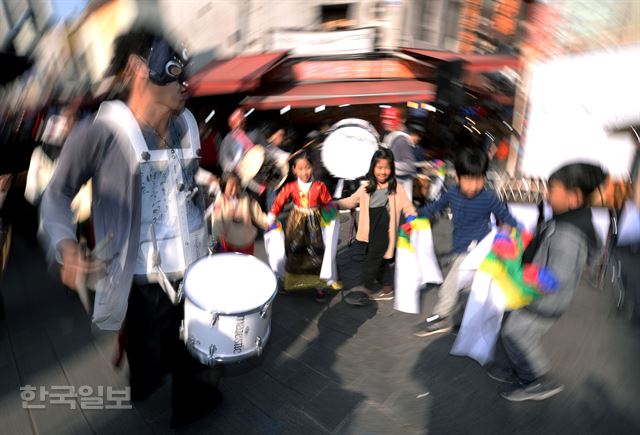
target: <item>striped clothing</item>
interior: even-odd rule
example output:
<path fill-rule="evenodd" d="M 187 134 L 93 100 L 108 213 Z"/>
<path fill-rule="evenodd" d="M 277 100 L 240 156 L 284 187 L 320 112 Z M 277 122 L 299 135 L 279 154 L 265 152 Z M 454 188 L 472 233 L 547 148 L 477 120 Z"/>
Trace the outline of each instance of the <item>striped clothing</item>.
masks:
<path fill-rule="evenodd" d="M 480 241 L 488 234 L 491 228 L 490 217 L 492 213 L 501 224 L 517 226 L 517 222 L 509 212 L 507 206 L 491 191 L 484 189 L 472 199 L 461 194 L 458 185 L 445 192 L 436 202 L 426 205 L 418 211 L 419 215 L 428 218 L 450 206 L 452 213 L 453 232 L 452 249 L 454 253 L 465 253 L 473 241 Z"/>

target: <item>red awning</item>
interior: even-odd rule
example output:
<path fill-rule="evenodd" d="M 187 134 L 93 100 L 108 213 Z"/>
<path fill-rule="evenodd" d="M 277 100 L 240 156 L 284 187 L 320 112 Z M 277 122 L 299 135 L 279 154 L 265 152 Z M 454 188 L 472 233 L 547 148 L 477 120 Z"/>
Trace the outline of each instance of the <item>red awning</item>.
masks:
<path fill-rule="evenodd" d="M 479 73 L 496 71 L 501 69 L 507 67 L 517 70 L 520 68 L 520 62 L 517 56 L 494 54 L 481 55 L 483 54 L 462 54 L 444 51 L 415 49 L 407 48 L 400 49 L 407 54 L 420 56 L 440 61 L 447 62 L 458 59 L 461 59 L 467 62 L 465 68 L 468 72 Z"/>
<path fill-rule="evenodd" d="M 260 84 L 260 78 L 287 55 L 287 51 L 279 51 L 266 54 L 239 56 L 230 59 L 213 61 L 192 77 L 190 83 L 194 96 L 204 96 L 236 93 L 256 89 Z"/>
<path fill-rule="evenodd" d="M 435 86 L 430 83 L 414 80 L 402 80 L 400 81 L 374 81 L 352 82 L 337 82 L 306 84 L 301 84 L 279 91 L 265 92 L 266 95 L 248 97 L 242 102 L 242 106 L 266 110 L 280 109 L 289 105 L 293 107 L 314 107 L 320 105 L 336 106 L 343 104 L 367 104 L 398 103 L 410 100 L 425 101 L 433 101 L 435 97 Z"/>

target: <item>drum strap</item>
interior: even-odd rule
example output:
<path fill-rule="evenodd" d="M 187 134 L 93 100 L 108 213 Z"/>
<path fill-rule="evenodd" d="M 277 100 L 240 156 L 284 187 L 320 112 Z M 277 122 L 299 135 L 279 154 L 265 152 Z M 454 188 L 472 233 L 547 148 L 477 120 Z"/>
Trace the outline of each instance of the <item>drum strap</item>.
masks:
<path fill-rule="evenodd" d="M 397 138 L 402 137 L 406 137 L 412 145 L 413 146 L 415 147 L 415 145 L 408 134 L 402 131 L 396 131 L 389 133 L 384 139 L 381 145 L 385 148 L 390 148 L 393 143 Z"/>
<path fill-rule="evenodd" d="M 233 136 L 244 149 L 247 153 L 254 145 L 250 138 L 249 138 L 243 130 L 236 130 L 233 134 Z"/>

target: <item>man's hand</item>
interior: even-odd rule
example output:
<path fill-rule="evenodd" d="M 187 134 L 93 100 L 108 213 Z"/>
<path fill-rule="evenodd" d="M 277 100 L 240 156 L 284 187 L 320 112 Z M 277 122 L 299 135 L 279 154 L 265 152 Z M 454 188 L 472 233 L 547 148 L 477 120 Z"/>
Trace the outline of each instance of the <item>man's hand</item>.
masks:
<path fill-rule="evenodd" d="M 10 174 L 2 174 L 4 175 L 0 175 L 0 209 L 2 208 L 5 198 L 11 184 L 12 179 L 12 175 Z"/>
<path fill-rule="evenodd" d="M 0 175 L 0 193 L 8 191 L 9 188 L 12 180 L 12 174 L 2 174 L 4 175 Z"/>
<path fill-rule="evenodd" d="M 104 272 L 104 262 L 91 261 L 86 252 L 81 248 L 79 244 L 72 240 L 67 239 L 60 242 L 58 246 L 61 256 L 62 261 L 60 273 L 62 282 L 68 287 L 74 290 L 84 289 L 86 284 L 88 274 L 96 274 Z"/>
<path fill-rule="evenodd" d="M 207 183 L 208 187 L 208 192 L 209 196 L 215 197 L 219 195 L 221 192 L 220 183 L 220 179 L 216 176 L 212 174 L 209 178 Z"/>

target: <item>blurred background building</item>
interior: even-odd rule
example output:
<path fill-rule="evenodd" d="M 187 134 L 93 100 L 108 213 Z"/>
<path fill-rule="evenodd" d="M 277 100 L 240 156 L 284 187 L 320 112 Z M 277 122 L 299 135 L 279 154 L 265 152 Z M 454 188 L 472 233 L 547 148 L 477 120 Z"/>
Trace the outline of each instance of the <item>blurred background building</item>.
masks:
<path fill-rule="evenodd" d="M 588 0 L 527 1 L 519 0 L 293 0 L 284 1 L 254 0 L 216 1 L 212 0 L 191 0 L 187 2 L 171 0 L 0 0 L 0 34 L 3 50 L 32 57 L 36 65 L 35 84 L 53 87 L 50 91 L 65 98 L 74 93 L 80 93 L 99 82 L 110 58 L 112 40 L 136 21 L 159 26 L 187 44 L 194 56 L 193 69 L 198 70 L 212 60 L 239 55 L 291 49 L 298 55 L 350 54 L 405 47 L 466 53 L 520 53 L 526 33 L 540 21 L 546 24 L 528 35 L 534 46 L 553 51 L 573 51 L 640 40 L 638 21 L 639 2 L 628 0 L 607 0 L 595 2 Z M 60 8 L 75 9 L 73 16 Z M 555 31 L 562 23 L 562 32 Z"/>

